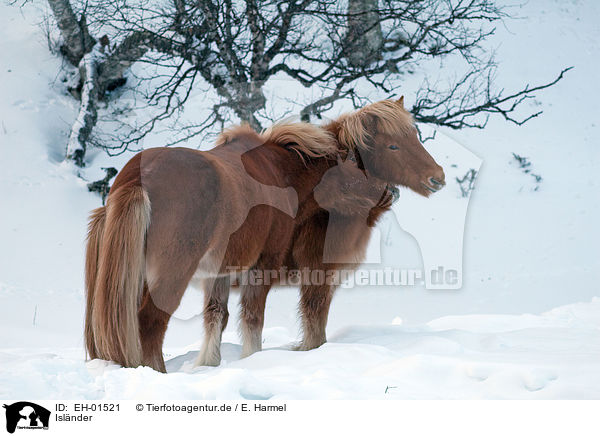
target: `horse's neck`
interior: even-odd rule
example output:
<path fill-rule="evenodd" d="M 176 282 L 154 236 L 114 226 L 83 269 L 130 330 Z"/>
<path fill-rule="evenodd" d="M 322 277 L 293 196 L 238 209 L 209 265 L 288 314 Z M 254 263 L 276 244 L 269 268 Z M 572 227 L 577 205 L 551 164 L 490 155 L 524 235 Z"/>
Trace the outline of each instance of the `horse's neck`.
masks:
<path fill-rule="evenodd" d="M 321 181 L 325 173 L 336 165 L 335 160 L 322 157 L 320 158 L 316 158 L 308 159 L 302 163 L 302 165 L 297 167 L 293 178 L 296 186 L 293 186 L 297 189 L 299 196 L 308 197 L 314 190 Z"/>
<path fill-rule="evenodd" d="M 318 213 L 324 209 L 330 211 L 335 210 L 336 214 L 345 219 L 351 221 L 355 220 L 368 223 L 369 228 L 374 225 L 384 212 L 390 210 L 391 204 L 388 191 L 385 182 L 369 176 L 360 167 L 356 168 L 356 161 L 342 163 L 340 168 L 340 158 L 344 160 L 348 156 L 342 156 L 337 159 L 332 158 L 327 159 L 323 158 L 314 159 L 305 166 L 303 171 L 296 175 L 295 179 L 302 181 L 303 191 L 297 188 L 300 206 L 306 201 L 302 214 L 306 216 Z M 339 176 L 328 177 L 328 171 L 340 172 Z M 350 170 L 345 166 L 349 164 L 354 166 Z M 323 198 L 323 192 L 327 193 Z"/>

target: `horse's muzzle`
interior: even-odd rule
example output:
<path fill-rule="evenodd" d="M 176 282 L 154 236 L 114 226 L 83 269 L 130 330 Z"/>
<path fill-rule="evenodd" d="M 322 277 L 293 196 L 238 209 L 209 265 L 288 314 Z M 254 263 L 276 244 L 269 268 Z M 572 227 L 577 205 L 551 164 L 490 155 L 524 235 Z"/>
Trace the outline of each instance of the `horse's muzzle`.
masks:
<path fill-rule="evenodd" d="M 396 202 L 400 197 L 400 193 L 399 188 L 393 185 L 388 185 L 387 188 L 390 193 L 392 196 L 392 204 Z"/>
<path fill-rule="evenodd" d="M 427 181 L 427 183 L 422 183 L 422 184 L 425 188 L 431 192 L 436 192 L 442 189 L 445 185 L 445 181 L 443 177 L 439 178 L 430 177 Z"/>

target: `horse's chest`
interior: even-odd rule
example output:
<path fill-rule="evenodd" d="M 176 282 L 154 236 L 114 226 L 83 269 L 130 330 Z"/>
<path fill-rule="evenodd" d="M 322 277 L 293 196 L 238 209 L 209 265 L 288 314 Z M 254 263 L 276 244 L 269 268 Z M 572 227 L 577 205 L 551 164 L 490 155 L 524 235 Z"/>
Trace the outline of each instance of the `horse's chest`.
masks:
<path fill-rule="evenodd" d="M 372 228 L 368 226 L 365 218 L 330 215 L 328 219 L 316 219 L 308 225 L 304 231 L 300 233 L 294 243 L 294 248 L 299 258 L 317 258 L 320 263 L 343 265 L 359 264 L 363 260 L 370 237 Z M 302 263 L 302 259 L 298 259 Z"/>
<path fill-rule="evenodd" d="M 335 222 L 329 225 L 339 226 L 339 229 L 333 229 L 328 232 L 331 236 L 325 239 L 335 239 L 326 242 L 333 247 L 341 262 L 359 263 L 363 260 L 371 234 L 372 228 L 368 226 L 366 220 L 362 218 L 350 219 L 345 223 L 341 224 Z M 327 250 L 327 245 L 324 249 Z"/>

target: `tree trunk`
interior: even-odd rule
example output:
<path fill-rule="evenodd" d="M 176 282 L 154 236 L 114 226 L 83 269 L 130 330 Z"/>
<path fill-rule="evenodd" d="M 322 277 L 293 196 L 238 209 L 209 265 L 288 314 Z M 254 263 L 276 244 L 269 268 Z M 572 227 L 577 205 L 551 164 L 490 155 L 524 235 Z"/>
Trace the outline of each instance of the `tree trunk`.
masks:
<path fill-rule="evenodd" d="M 135 62 L 144 56 L 149 49 L 149 40 L 152 38 L 144 32 L 133 32 L 124 39 L 98 66 L 98 98 L 103 99 L 105 91 L 113 89 L 125 83 L 124 74 L 131 66 Z M 107 39 L 106 44 L 108 47 L 108 38 L 103 37 Z"/>
<path fill-rule="evenodd" d="M 61 52 L 72 65 L 78 66 L 85 53 L 89 52 L 95 43 L 93 38 L 89 34 L 84 16 L 78 21 L 69 1 L 70 0 L 48 0 L 62 37 L 63 43 L 60 48 Z"/>
<path fill-rule="evenodd" d="M 381 59 L 381 51 L 383 44 L 383 38 L 378 9 L 378 0 L 349 0 L 348 5 L 348 21 L 347 19 L 348 31 L 346 37 L 346 41 L 347 61 L 355 68 L 367 67 L 371 63 Z"/>
<path fill-rule="evenodd" d="M 232 108 L 241 121 L 247 123 L 255 130 L 259 132 L 263 129 L 255 114 L 265 107 L 266 99 L 262 89 L 264 82 L 260 81 L 251 81 L 238 83 L 231 92 L 225 94 L 234 95 L 235 100 L 229 98 Z"/>
<path fill-rule="evenodd" d="M 79 113 L 72 127 L 66 153 L 66 158 L 74 161 L 77 166 L 84 167 L 84 159 L 87 147 L 87 143 L 97 119 L 97 111 L 96 106 L 98 98 L 97 63 L 97 47 L 90 52 L 84 55 L 80 63 L 79 69 L 82 82 L 81 101 Z"/>

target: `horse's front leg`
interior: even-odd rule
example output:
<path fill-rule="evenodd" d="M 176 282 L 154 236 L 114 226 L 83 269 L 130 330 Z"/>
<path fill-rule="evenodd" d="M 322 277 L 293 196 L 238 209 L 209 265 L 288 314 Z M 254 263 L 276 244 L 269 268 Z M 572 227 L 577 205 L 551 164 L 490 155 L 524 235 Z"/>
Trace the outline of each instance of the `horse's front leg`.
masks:
<path fill-rule="evenodd" d="M 308 350 L 316 348 L 320 346 L 326 342 L 326 335 L 325 331 L 327 323 L 328 314 L 334 290 L 332 286 L 328 284 L 319 284 L 315 285 L 305 285 L 301 287 L 300 313 L 302 318 L 303 338 L 302 343 L 296 348 L 299 350 Z"/>
<path fill-rule="evenodd" d="M 242 357 L 246 357 L 262 349 L 262 331 L 264 324 L 264 314 L 267 295 L 271 286 L 269 283 L 262 285 L 245 285 L 241 290 L 240 330 L 242 341 Z"/>
<path fill-rule="evenodd" d="M 221 343 L 222 333 L 227 324 L 229 314 L 227 306 L 230 288 L 230 281 L 229 277 L 222 277 L 208 280 L 205 283 L 204 313 L 203 311 L 205 335 L 203 346 L 195 363 L 196 366 L 219 366 L 221 359 L 220 347 Z"/>

